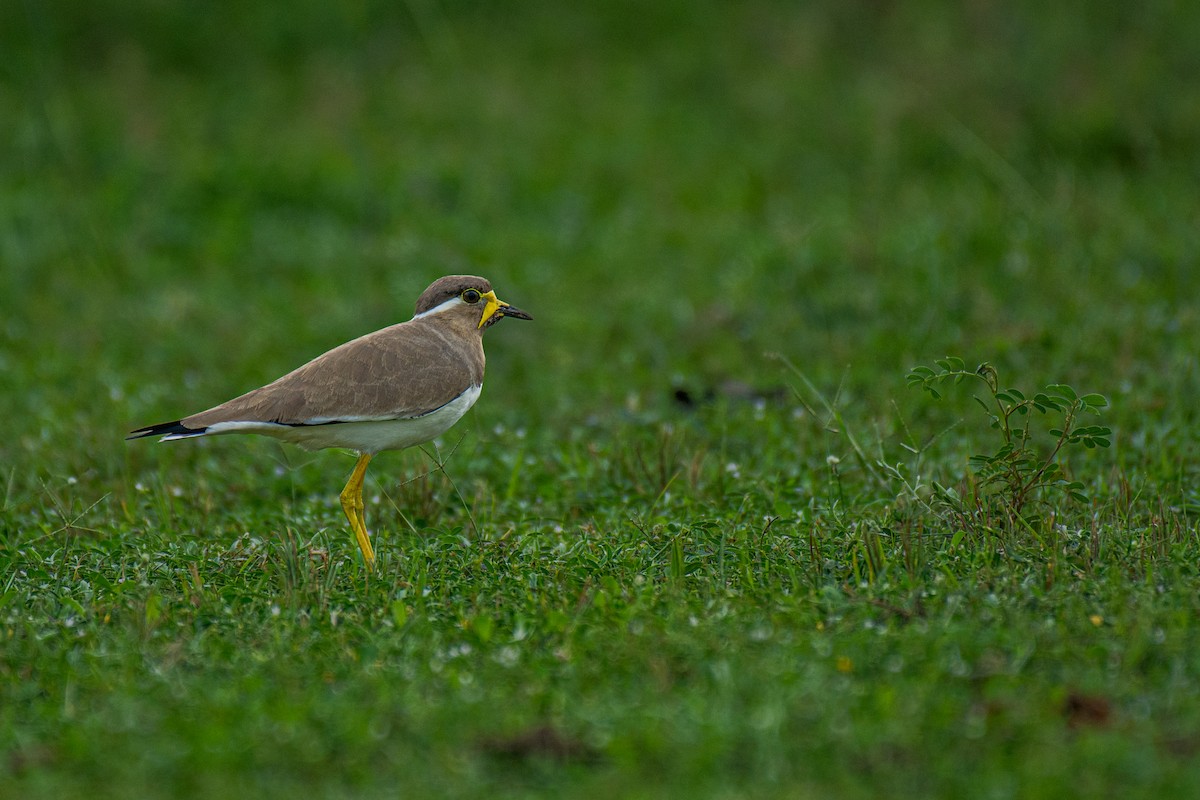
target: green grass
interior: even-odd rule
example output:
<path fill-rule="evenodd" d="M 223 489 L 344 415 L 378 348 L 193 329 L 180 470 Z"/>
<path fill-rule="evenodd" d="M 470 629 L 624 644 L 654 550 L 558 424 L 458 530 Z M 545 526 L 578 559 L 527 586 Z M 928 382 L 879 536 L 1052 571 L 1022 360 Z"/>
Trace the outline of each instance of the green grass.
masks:
<path fill-rule="evenodd" d="M 0 7 L 0 647 L 0 796 L 7 797 L 1048 797 L 1190 796 L 1200 791 L 1200 448 L 1197 435 L 1200 264 L 1200 15 L 1184 3 L 700 3 L 614 4 L 371 2 L 282 4 L 12 3 Z M 121 441 L 126 430 L 203 408 L 271 379 L 339 342 L 404 318 L 432 278 L 479 271 L 536 320 L 490 330 L 488 387 L 476 409 L 438 445 L 444 472 L 418 451 L 376 459 L 366 489 L 380 569 L 366 576 L 336 499 L 353 461 L 245 438 L 162 445 Z M 1090 499 L 1045 492 L 1016 518 L 967 461 L 1001 444 L 963 384 L 937 401 L 904 382 L 910 368 L 949 355 L 995 365 L 1004 384 L 1030 394 L 1053 382 L 1106 396 L 1111 448 L 1066 447 L 1059 461 Z M 1046 454 L 1054 439 L 1040 427 L 1032 445 Z"/>

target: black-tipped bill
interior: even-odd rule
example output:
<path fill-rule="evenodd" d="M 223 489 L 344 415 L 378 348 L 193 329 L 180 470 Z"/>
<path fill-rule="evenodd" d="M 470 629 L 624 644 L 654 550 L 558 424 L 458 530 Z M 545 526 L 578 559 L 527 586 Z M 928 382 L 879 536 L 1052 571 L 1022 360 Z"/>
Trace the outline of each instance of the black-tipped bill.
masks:
<path fill-rule="evenodd" d="M 499 313 L 506 317 L 528 320 L 533 320 L 532 316 L 526 312 L 507 304 L 502 304 L 499 309 Z"/>

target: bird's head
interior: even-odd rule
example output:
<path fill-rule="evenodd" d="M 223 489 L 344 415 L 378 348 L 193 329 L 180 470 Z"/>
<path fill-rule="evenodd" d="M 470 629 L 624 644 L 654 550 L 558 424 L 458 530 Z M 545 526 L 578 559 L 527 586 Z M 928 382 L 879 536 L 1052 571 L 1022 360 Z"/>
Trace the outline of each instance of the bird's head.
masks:
<path fill-rule="evenodd" d="M 528 320 L 532 319 L 531 315 L 498 299 L 489 281 L 481 277 L 465 275 L 453 275 L 438 279 L 425 290 L 417 301 L 414 319 L 424 318 L 445 313 L 468 316 L 477 329 L 483 329 L 506 317 Z"/>

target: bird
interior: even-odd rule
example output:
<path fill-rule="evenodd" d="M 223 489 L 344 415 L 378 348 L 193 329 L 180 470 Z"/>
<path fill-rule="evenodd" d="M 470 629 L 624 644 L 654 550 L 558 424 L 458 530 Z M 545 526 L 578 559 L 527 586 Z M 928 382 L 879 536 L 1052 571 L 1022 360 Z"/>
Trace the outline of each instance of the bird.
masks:
<path fill-rule="evenodd" d="M 362 491 L 367 468 L 373 457 L 382 451 L 401 450 L 433 440 L 451 428 L 480 398 L 485 366 L 482 333 L 504 317 L 531 321 L 532 315 L 498 299 L 488 279 L 471 275 L 448 275 L 433 282 L 418 298 L 412 319 L 386 327 L 340 345 L 270 383 L 208 409 L 179 419 L 131 430 L 126 440 L 160 436 L 160 442 L 229 434 L 260 434 L 299 445 L 306 449 L 343 448 L 358 454 L 357 462 L 339 498 L 369 573 L 376 561 L 366 524 Z"/>

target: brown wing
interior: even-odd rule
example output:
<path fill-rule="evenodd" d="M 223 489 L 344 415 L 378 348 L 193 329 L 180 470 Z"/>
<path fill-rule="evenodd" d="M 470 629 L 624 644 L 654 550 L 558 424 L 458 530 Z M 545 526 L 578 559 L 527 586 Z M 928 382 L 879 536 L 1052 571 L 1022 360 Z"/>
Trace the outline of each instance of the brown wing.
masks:
<path fill-rule="evenodd" d="M 372 333 L 335 348 L 272 383 L 181 421 L 187 428 L 202 428 L 221 422 L 243 421 L 274 422 L 299 425 L 358 419 L 393 419 L 419 416 L 439 408 L 471 387 L 482 383 L 484 361 L 480 336 L 450 337 L 442 326 L 423 320 L 412 320 Z"/>

